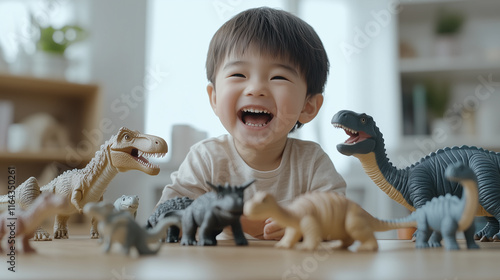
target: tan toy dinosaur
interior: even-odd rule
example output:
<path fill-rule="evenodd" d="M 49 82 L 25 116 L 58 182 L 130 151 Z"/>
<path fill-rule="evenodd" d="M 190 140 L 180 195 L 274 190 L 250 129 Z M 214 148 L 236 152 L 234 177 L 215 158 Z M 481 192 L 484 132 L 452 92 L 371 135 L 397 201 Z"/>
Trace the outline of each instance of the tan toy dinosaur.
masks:
<path fill-rule="evenodd" d="M 109 183 L 118 173 L 133 170 L 138 170 L 150 175 L 158 175 L 159 167 L 150 163 L 145 157 L 163 157 L 168 151 L 166 141 L 159 137 L 144 134 L 121 127 L 119 131 L 101 146 L 100 150 L 96 152 L 95 157 L 82 169 L 76 169 L 65 172 L 43 187 L 39 186 L 37 181 L 33 176 L 16 188 L 14 198 L 15 203 L 26 210 L 41 193 L 54 193 L 64 196 L 70 204 L 62 209 L 61 213 L 56 216 L 54 227 L 54 239 L 68 238 L 67 219 L 74 213 L 82 213 L 85 204 L 102 200 L 103 195 Z M 35 233 L 34 240 L 51 240 L 49 233 L 40 227 Z M 11 197 L 4 195 L 0 197 L 0 212 L 6 211 Z M 99 238 L 95 220 L 92 218 L 91 238 Z"/>
<path fill-rule="evenodd" d="M 1 242 L 6 234 L 8 235 L 8 249 L 12 252 L 18 251 L 18 246 L 16 244 L 16 238 L 21 240 L 22 248 L 25 253 L 35 252 L 35 249 L 31 247 L 28 241 L 33 235 L 38 226 L 47 218 L 58 213 L 63 209 L 68 206 L 69 202 L 64 197 L 47 193 L 42 193 L 26 211 L 16 208 L 17 209 L 3 212 L 0 216 L 0 252 L 2 252 L 2 244 Z"/>
<path fill-rule="evenodd" d="M 459 162 L 449 165 L 446 170 L 446 178 L 451 181 L 460 183 L 464 188 L 462 198 L 450 195 L 442 196 L 433 199 L 407 217 L 395 220 L 383 221 L 375 218 L 359 206 L 342 195 L 329 192 L 313 192 L 304 194 L 298 197 L 287 207 L 280 206 L 272 195 L 264 192 L 257 192 L 253 198 L 244 203 L 244 213 L 248 218 L 262 220 L 271 217 L 279 224 L 285 227 L 285 235 L 275 246 L 285 248 L 292 248 L 303 236 L 303 242 L 298 247 L 302 249 L 313 250 L 324 240 L 342 240 L 342 247 L 347 248 L 357 240 L 361 242 L 358 251 L 377 250 L 379 246 L 373 232 L 409 227 L 418 227 L 416 248 L 429 248 L 428 243 L 432 230 L 439 232 L 443 235 L 446 249 L 451 250 L 459 249 L 456 239 L 456 231 L 463 231 L 465 236 L 468 249 L 476 249 L 480 247 L 474 241 L 474 226 L 473 219 L 477 209 L 478 201 L 477 179 L 471 168 Z"/>
<path fill-rule="evenodd" d="M 398 224 L 396 228 L 391 224 L 384 223 L 372 216 L 358 205 L 342 195 L 328 192 L 317 192 L 307 193 L 298 197 L 287 207 L 280 206 L 271 194 L 264 192 L 258 192 L 244 204 L 244 215 L 251 219 L 266 219 L 270 217 L 280 225 L 286 227 L 284 236 L 275 246 L 281 248 L 292 248 L 303 236 L 303 242 L 297 245 L 297 249 L 314 250 L 324 240 L 342 240 L 342 248 L 347 248 L 357 240 L 362 242 L 357 251 L 373 251 L 378 249 L 378 244 L 374 235 L 374 231 L 383 231 L 398 228 L 409 227 L 410 225 Z"/>

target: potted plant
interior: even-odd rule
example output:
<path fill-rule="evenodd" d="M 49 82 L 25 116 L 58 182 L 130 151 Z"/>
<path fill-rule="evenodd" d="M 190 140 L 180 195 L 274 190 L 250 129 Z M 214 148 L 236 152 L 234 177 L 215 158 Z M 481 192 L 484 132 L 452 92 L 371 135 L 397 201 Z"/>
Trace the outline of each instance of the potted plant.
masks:
<path fill-rule="evenodd" d="M 52 26 L 41 26 L 32 16 L 32 22 L 38 33 L 36 44 L 36 49 L 37 51 L 34 58 L 33 72 L 38 76 L 56 78 L 64 78 L 69 63 L 65 55 L 66 50 L 75 43 L 83 40 L 86 36 L 86 32 L 79 25 L 66 25 L 60 28 L 56 28 Z"/>
<path fill-rule="evenodd" d="M 438 13 L 435 26 L 436 40 L 436 56 L 447 57 L 457 55 L 459 52 L 459 44 L 458 35 L 460 32 L 464 23 L 465 19 L 462 13 L 458 12 L 446 11 L 442 9 Z"/>

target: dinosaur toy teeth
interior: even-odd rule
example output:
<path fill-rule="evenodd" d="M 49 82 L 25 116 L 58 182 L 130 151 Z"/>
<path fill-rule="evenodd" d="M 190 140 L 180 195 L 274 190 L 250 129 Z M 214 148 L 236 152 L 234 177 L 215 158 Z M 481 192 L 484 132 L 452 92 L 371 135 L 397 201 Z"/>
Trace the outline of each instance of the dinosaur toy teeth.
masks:
<path fill-rule="evenodd" d="M 135 148 L 131 150 L 131 156 L 140 163 L 149 168 L 159 168 L 159 166 L 151 163 L 146 157 L 150 158 L 151 157 L 160 158 L 165 156 L 165 153 L 151 153 L 143 152 Z"/>
<path fill-rule="evenodd" d="M 238 116 L 243 123 L 249 126 L 258 127 L 262 127 L 266 125 L 272 120 L 274 116 L 272 113 L 265 109 L 261 109 L 257 108 L 247 107 L 248 108 L 244 108 L 239 111 Z"/>
<path fill-rule="evenodd" d="M 332 125 L 336 128 L 344 129 L 345 133 L 350 137 L 343 143 L 348 144 L 355 144 L 367 139 L 367 138 L 371 137 L 369 135 L 361 131 L 361 132 L 354 130 L 340 124 L 335 123 L 335 124 Z"/>

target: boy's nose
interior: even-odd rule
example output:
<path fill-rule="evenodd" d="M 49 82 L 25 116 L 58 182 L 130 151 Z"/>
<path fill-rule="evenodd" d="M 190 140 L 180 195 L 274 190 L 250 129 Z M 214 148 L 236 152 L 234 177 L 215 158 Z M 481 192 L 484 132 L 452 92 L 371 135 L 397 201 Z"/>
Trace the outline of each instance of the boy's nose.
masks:
<path fill-rule="evenodd" d="M 265 84 L 266 83 L 260 82 L 254 82 L 248 86 L 245 92 L 245 95 L 248 96 L 266 96 L 268 93 L 268 89 Z"/>

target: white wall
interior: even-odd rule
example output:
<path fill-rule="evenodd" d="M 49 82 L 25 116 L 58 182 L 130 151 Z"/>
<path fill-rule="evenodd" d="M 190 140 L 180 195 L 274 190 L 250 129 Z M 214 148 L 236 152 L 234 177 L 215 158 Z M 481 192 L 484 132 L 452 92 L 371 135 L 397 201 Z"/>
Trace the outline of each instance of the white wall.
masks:
<path fill-rule="evenodd" d="M 142 91 L 145 74 L 145 40 L 147 1 L 119 0 L 91 0 L 79 4 L 85 13 L 80 17 L 87 21 L 85 25 L 90 29 L 90 80 L 100 85 L 102 100 L 102 111 L 101 122 L 111 122 L 112 131 L 107 129 L 102 130 L 104 140 L 116 133 L 122 125 L 135 130 L 144 131 L 144 95 Z M 130 171 L 125 173 L 120 173 L 111 183 L 103 197 L 107 200 L 112 201 L 124 194 L 130 195 L 137 194 L 142 198 L 149 195 L 147 191 L 147 182 L 150 176 L 138 171 Z M 137 217 L 138 221 L 145 221 L 150 214 L 153 206 L 140 204 Z"/>

